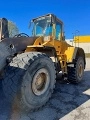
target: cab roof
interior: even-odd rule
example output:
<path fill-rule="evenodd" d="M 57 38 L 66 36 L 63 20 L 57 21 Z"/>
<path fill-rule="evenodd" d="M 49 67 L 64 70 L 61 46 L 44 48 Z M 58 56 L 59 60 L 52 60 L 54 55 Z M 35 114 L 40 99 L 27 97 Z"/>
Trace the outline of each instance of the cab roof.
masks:
<path fill-rule="evenodd" d="M 37 17 L 31 20 L 34 21 L 39 18 L 47 16 L 52 16 L 53 20 L 55 21 L 56 20 L 62 24 L 64 23 L 60 20 L 60 19 L 56 17 L 57 16 L 51 13 L 48 13 L 48 14 Z"/>

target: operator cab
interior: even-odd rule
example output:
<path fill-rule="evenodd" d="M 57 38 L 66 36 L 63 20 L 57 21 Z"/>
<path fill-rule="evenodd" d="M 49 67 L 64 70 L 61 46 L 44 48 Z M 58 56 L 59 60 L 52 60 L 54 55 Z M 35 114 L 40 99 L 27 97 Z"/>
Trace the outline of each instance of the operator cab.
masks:
<path fill-rule="evenodd" d="M 56 40 L 63 40 L 63 33 L 62 32 L 63 22 L 58 19 L 55 15 L 51 14 L 46 14 L 48 15 L 41 16 L 32 20 L 33 24 L 33 31 L 32 32 L 33 36 L 42 36 L 46 37 L 47 36 L 54 36 L 52 37 Z"/>

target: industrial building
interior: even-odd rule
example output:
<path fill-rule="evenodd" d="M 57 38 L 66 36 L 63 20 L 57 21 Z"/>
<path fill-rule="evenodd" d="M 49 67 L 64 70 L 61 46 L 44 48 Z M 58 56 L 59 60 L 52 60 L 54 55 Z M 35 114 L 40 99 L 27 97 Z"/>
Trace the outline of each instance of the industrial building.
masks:
<path fill-rule="evenodd" d="M 74 46 L 83 48 L 85 52 L 86 53 L 90 53 L 90 36 L 75 36 L 74 39 L 66 39 L 67 43 L 69 43 L 69 44 Z"/>

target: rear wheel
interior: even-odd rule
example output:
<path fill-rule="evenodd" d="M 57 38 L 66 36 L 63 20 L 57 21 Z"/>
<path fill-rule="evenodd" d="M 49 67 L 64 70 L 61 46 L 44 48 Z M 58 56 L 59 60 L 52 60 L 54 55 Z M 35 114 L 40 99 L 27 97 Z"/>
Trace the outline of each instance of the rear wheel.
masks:
<path fill-rule="evenodd" d="M 74 67 L 69 67 L 68 65 L 68 80 L 73 83 L 78 83 L 82 81 L 83 80 L 84 70 L 84 61 L 82 57 L 79 57 L 75 60 Z"/>
<path fill-rule="evenodd" d="M 13 60 L 9 65 L 6 70 L 6 74 L 3 80 L 3 90 L 5 95 L 9 101 L 14 99 L 16 96 L 19 103 L 20 103 L 20 107 L 24 110 L 35 110 L 43 106 L 48 100 L 50 98 L 53 91 L 53 89 L 55 85 L 56 74 L 54 65 L 51 59 L 47 57 L 47 55 L 41 53 L 35 52 L 31 52 L 33 53 L 24 53 L 20 55 L 19 55 L 13 59 Z"/>

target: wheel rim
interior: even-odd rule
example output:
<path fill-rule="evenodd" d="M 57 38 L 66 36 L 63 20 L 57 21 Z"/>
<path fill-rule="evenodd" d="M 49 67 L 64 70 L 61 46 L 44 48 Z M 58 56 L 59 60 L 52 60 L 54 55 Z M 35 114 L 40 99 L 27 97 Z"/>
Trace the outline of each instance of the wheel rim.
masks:
<path fill-rule="evenodd" d="M 83 65 L 84 64 L 80 63 L 78 69 L 78 76 L 81 77 L 83 76 L 83 72 L 84 70 Z"/>
<path fill-rule="evenodd" d="M 44 94 L 47 90 L 49 86 L 50 81 L 50 77 L 48 72 L 45 68 L 41 68 L 43 69 L 38 70 L 34 76 L 32 82 L 32 89 L 34 94 L 38 96 Z"/>

